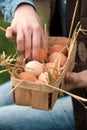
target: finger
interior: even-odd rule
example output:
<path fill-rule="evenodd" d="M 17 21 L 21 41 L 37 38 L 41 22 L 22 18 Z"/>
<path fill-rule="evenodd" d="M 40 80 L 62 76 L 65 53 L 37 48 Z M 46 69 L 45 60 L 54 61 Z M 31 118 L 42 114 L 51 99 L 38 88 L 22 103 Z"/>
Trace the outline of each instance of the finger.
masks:
<path fill-rule="evenodd" d="M 80 79 L 79 80 L 79 76 L 78 73 L 72 72 L 68 72 L 66 75 L 66 80 L 73 83 L 74 84 L 78 84 Z"/>
<path fill-rule="evenodd" d="M 12 40 L 13 38 L 14 32 L 12 28 L 13 27 L 7 27 L 5 36 L 9 39 Z"/>
<path fill-rule="evenodd" d="M 41 43 L 41 47 L 43 47 L 47 52 L 48 50 L 46 40 L 44 34 L 42 32 Z"/>
<path fill-rule="evenodd" d="M 25 42 L 24 46 L 25 44 L 25 57 L 27 60 L 27 61 L 31 60 L 31 52 L 32 54 L 31 47 L 32 42 L 31 44 L 32 40 L 32 33 L 30 28 L 28 29 L 27 27 L 24 31 L 26 32 L 24 32 L 25 36 L 25 39 L 24 44 Z"/>
<path fill-rule="evenodd" d="M 40 49 L 41 35 L 39 31 L 38 30 L 38 34 L 37 31 L 35 31 L 33 32 L 32 45 L 32 59 L 35 60 L 39 61 L 39 57 Z"/>
<path fill-rule="evenodd" d="M 70 80 L 70 72 L 67 72 L 65 76 L 66 81 L 67 80 Z"/>
<path fill-rule="evenodd" d="M 19 27 L 17 30 L 17 38 L 16 36 L 17 48 L 18 50 L 23 52 L 24 50 L 24 35 L 23 30 Z"/>

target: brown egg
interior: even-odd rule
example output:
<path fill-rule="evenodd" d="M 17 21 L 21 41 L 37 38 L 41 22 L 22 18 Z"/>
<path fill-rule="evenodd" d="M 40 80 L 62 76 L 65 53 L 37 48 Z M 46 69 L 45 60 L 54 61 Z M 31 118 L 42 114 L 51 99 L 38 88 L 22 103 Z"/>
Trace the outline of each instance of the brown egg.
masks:
<path fill-rule="evenodd" d="M 48 37 L 48 41 L 50 41 L 51 45 L 54 44 L 61 44 L 65 45 L 69 44 L 70 40 L 69 38 L 65 37 L 59 37 L 61 36 L 55 37 L 50 37 L 52 36 Z"/>
<path fill-rule="evenodd" d="M 60 52 L 62 49 L 62 53 L 66 55 L 67 55 L 68 51 L 66 46 L 62 44 L 54 44 L 50 46 L 48 51 L 50 55 L 51 54 L 54 52 Z"/>
<path fill-rule="evenodd" d="M 55 66 L 54 68 L 54 64 L 51 62 L 47 62 L 49 63 L 46 63 L 46 67 L 45 70 L 51 73 L 54 78 L 57 78 L 59 74 L 58 70 L 57 70 Z"/>
<path fill-rule="evenodd" d="M 25 80 L 26 80 L 30 81 L 35 82 L 37 79 L 35 75 L 29 72 L 22 72 L 18 74 L 18 78 Z"/>
<path fill-rule="evenodd" d="M 47 52 L 44 48 L 40 47 L 40 50 L 39 61 L 42 62 L 42 63 L 46 61 L 47 56 Z"/>
<path fill-rule="evenodd" d="M 55 52 L 50 55 L 49 56 L 49 62 L 54 62 L 57 57 L 58 56 L 59 56 L 60 64 L 61 67 L 64 66 L 65 63 L 67 59 L 67 57 L 62 53 Z"/>

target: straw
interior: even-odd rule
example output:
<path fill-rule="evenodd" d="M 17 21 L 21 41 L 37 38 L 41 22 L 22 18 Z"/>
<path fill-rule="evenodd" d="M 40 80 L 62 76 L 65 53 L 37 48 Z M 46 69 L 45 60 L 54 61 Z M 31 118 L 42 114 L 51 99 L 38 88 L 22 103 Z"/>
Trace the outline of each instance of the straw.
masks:
<path fill-rule="evenodd" d="M 0 26 L 0 30 L 4 31 L 5 33 L 6 31 L 6 29 Z"/>
<path fill-rule="evenodd" d="M 71 26 L 70 27 L 69 38 L 71 37 L 72 30 L 75 18 L 78 5 L 78 0 L 76 2 L 76 3 L 73 16 L 72 19 Z"/>

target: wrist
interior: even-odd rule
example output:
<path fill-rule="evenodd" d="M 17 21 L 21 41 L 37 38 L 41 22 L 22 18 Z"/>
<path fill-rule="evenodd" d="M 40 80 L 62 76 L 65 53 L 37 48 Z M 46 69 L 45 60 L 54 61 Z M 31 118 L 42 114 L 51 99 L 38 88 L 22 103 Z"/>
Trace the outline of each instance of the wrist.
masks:
<path fill-rule="evenodd" d="M 20 3 L 16 8 L 14 13 L 19 9 L 23 9 L 21 10 L 29 8 L 34 9 L 36 8 L 32 7 L 34 6 L 28 3 Z"/>

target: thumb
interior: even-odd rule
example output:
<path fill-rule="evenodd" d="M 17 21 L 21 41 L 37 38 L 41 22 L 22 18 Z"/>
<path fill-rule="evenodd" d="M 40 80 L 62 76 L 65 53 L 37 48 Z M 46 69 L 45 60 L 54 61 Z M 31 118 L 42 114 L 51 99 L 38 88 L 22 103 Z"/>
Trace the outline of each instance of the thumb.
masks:
<path fill-rule="evenodd" d="M 71 81 L 75 83 L 77 83 L 79 79 L 78 74 L 79 73 L 71 72 L 67 72 L 66 76 L 65 77 L 66 82 L 67 81 Z"/>
<path fill-rule="evenodd" d="M 78 73 L 72 72 L 67 72 L 65 76 L 65 84 L 63 89 L 69 91 L 76 88 L 78 86 L 79 80 Z"/>

